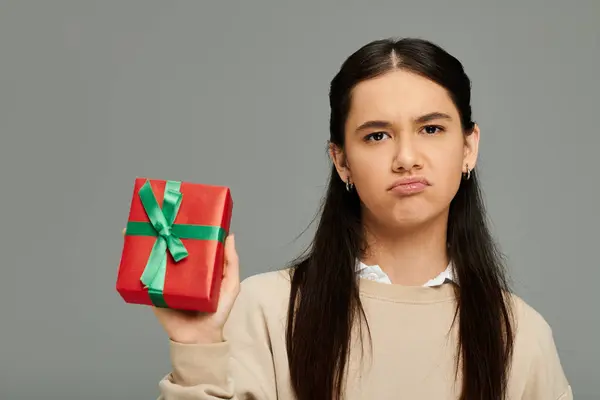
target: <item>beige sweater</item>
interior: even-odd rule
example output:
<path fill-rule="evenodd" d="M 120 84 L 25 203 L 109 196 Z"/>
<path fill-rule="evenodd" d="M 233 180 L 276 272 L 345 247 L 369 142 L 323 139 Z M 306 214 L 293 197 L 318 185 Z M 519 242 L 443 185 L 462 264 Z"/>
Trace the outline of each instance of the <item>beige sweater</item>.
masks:
<path fill-rule="evenodd" d="M 349 362 L 349 375 L 344 392 L 346 400 L 427 399 L 444 400 L 458 398 L 460 377 L 455 382 L 456 328 L 448 335 L 455 309 L 452 284 L 445 284 L 436 288 L 393 285 L 360 279 L 361 296 L 370 328 L 373 347 L 372 354 L 367 349 L 361 363 L 361 351 L 355 351 Z M 170 342 L 173 371 L 159 382 L 161 400 L 206 400 L 210 399 L 283 400 L 294 399 L 291 389 L 285 342 L 286 313 L 290 284 L 286 270 L 257 275 L 244 280 L 241 291 L 225 328 L 225 342 L 211 345 L 186 345 Z M 509 384 L 508 400 L 568 400 L 573 398 L 571 388 L 563 372 L 550 328 L 541 315 L 514 295 L 517 328 L 514 355 Z"/>

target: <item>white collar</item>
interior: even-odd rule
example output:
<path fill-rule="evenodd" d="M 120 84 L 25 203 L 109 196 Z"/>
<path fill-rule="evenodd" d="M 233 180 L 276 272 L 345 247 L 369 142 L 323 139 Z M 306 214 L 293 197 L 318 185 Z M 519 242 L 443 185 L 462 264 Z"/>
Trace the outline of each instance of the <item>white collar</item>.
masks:
<path fill-rule="evenodd" d="M 360 261 L 357 261 L 356 270 L 360 278 L 376 281 L 377 282 L 391 284 L 391 281 L 386 273 L 377 265 L 367 265 Z M 448 281 L 455 282 L 452 263 L 449 263 L 446 269 L 439 274 L 434 278 L 426 282 L 423 286 L 426 287 L 430 287 L 439 286 Z"/>

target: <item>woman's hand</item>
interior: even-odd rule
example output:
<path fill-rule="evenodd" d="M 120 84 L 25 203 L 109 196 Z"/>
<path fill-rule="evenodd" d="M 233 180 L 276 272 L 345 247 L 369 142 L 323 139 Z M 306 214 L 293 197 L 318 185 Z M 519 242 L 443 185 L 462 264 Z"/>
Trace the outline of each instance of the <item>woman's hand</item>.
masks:
<path fill-rule="evenodd" d="M 240 290 L 239 263 L 233 235 L 229 235 L 225 241 L 223 277 L 217 310 L 213 313 L 205 313 L 153 307 L 154 312 L 170 339 L 176 342 L 186 344 L 200 344 L 215 343 L 223 341 L 223 328 Z"/>

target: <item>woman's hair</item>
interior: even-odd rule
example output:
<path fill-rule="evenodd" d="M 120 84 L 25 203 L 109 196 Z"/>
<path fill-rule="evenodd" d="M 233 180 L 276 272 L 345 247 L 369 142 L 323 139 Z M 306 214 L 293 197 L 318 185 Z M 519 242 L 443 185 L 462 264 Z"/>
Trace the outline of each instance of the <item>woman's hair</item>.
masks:
<path fill-rule="evenodd" d="M 361 218 L 361 204 L 356 191 L 347 192 L 333 165 L 320 214 L 320 220 L 309 250 L 292 263 L 290 270 L 291 284 L 286 339 L 292 385 L 299 400 L 341 399 L 354 323 L 367 321 L 360 301 L 355 265 L 366 249 L 364 230 Z M 447 234 L 448 255 L 455 267 L 457 308 L 454 323 L 458 323 L 459 334 L 456 373 L 462 372 L 462 399 L 500 400 L 504 398 L 513 345 L 513 327 L 511 323 L 511 310 L 507 296 L 509 290 L 500 255 L 486 224 L 486 215 L 476 173 L 472 171 L 469 180 L 462 180 L 457 193 L 450 205 Z M 363 46 L 345 61 L 330 85 L 330 142 L 344 150 L 344 129 L 350 106 L 352 89 L 360 82 L 395 70 L 405 70 L 425 77 L 445 88 L 458 110 L 465 136 L 471 134 L 475 125 L 471 118 L 470 81 L 458 60 L 433 43 L 420 39 L 407 38 L 399 40 L 378 40 Z M 359 335 L 362 342 L 362 324 L 358 323 Z"/>

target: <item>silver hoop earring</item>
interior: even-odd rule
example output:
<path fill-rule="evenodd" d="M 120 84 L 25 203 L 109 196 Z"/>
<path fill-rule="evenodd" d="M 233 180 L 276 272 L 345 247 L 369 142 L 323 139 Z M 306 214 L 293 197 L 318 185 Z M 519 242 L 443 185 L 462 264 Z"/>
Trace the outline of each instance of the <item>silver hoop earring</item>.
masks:
<path fill-rule="evenodd" d="M 464 178 L 465 180 L 469 180 L 471 176 L 471 168 L 470 170 L 467 163 L 466 165 L 466 169 L 467 171 Z"/>
<path fill-rule="evenodd" d="M 349 193 L 354 187 L 354 183 L 353 185 L 350 181 L 350 179 L 348 176 L 346 183 L 346 189 Z"/>

